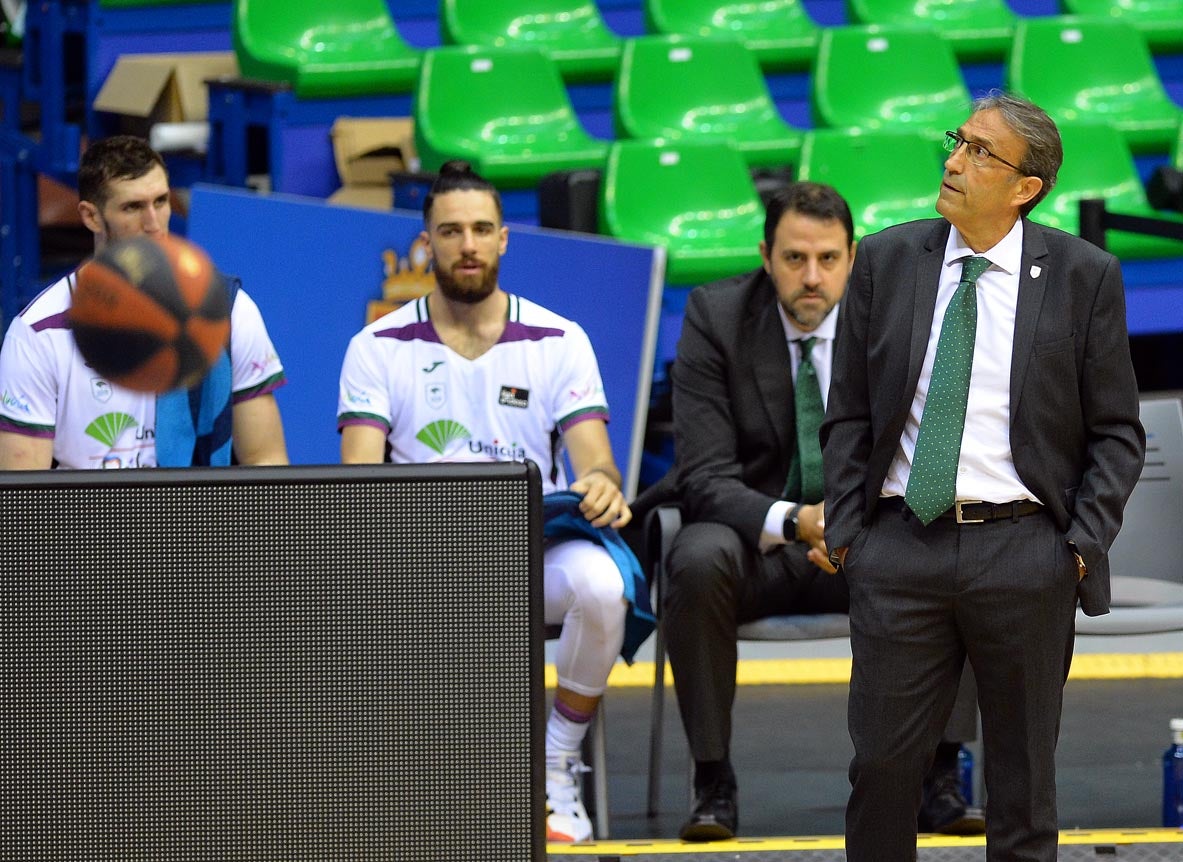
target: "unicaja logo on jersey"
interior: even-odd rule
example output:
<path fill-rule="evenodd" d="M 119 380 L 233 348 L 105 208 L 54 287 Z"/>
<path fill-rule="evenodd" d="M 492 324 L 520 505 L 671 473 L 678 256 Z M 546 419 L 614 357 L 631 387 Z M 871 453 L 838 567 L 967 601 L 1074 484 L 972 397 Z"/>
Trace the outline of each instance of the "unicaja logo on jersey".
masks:
<path fill-rule="evenodd" d="M 444 454 L 449 444 L 457 440 L 471 439 L 471 433 L 461 424 L 451 419 L 435 420 L 425 426 L 415 435 L 418 440 L 439 454 Z"/>
<path fill-rule="evenodd" d="M 107 446 L 114 446 L 122 433 L 126 430 L 137 425 L 133 416 L 118 411 L 101 415 L 92 421 L 85 429 L 86 434 Z"/>
<path fill-rule="evenodd" d="M 490 443 L 469 439 L 468 444 L 469 451 L 474 454 L 481 454 L 493 460 L 511 460 L 520 461 L 526 458 L 526 450 L 517 443 L 503 443 L 495 439 Z"/>

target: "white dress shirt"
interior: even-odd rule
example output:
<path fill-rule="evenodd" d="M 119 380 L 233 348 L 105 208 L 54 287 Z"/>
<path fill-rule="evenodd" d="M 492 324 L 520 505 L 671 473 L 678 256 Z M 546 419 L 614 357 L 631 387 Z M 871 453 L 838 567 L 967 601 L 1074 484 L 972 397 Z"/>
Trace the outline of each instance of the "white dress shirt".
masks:
<path fill-rule="evenodd" d="M 978 316 L 968 402 L 957 475 L 956 498 L 1000 503 L 1015 500 L 1038 500 L 1021 482 L 1014 466 L 1010 443 L 1010 374 L 1022 252 L 1023 224 L 1020 219 L 1000 242 L 983 254 L 992 264 L 978 280 L 976 288 Z M 954 226 L 948 238 L 933 321 L 923 366 L 902 436 L 882 490 L 882 496 L 904 495 L 907 485 L 945 311 L 958 284 L 964 260 L 974 254 Z"/>

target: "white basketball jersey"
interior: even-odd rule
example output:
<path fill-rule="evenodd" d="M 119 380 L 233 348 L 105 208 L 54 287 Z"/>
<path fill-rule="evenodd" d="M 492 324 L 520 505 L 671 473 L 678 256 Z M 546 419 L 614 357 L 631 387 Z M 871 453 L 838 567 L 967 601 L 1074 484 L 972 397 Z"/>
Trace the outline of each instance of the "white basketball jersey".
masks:
<path fill-rule="evenodd" d="M 598 366 L 587 334 L 575 323 L 511 293 L 507 325 L 498 343 L 474 361 L 461 356 L 442 344 L 428 315 L 426 296 L 406 305 L 370 324 L 351 340 L 341 373 L 337 427 L 365 423 L 385 431 L 395 464 L 446 461 L 536 461 L 543 475 L 544 494 L 568 486 L 562 462 L 562 432 L 584 419 L 608 420 L 608 410 Z"/>
<path fill-rule="evenodd" d="M 0 430 L 54 440 L 54 459 L 60 467 L 77 469 L 153 467 L 157 465 L 155 444 L 156 396 L 116 386 L 93 371 L 78 352 L 66 319 L 74 284 L 73 273 L 43 291 L 12 321 L 0 350 Z M 285 383 L 283 369 L 257 306 L 243 290 L 237 291 L 231 315 L 232 390 L 235 403 L 270 392 Z"/>

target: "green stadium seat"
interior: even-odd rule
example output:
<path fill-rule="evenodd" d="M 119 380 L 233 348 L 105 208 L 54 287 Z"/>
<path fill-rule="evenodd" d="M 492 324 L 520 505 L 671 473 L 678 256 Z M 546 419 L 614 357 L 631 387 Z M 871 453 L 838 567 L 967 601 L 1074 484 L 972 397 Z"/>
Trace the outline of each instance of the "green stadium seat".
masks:
<path fill-rule="evenodd" d="M 232 30 L 233 43 L 243 77 L 289 83 L 298 97 L 335 98 L 409 92 L 414 83 L 422 53 L 407 44 L 396 29 L 385 0 L 333 0 L 332 4 L 313 0 L 235 0 Z"/>
<path fill-rule="evenodd" d="M 731 140 L 751 167 L 779 167 L 797 164 L 803 134 L 785 122 L 773 101 L 755 56 L 736 39 L 657 35 L 627 40 L 614 92 L 614 118 L 618 138 L 662 138 L 673 141 L 713 138 Z"/>
<path fill-rule="evenodd" d="M 607 151 L 607 142 L 592 138 L 579 123 L 556 66 L 538 49 L 467 47 L 434 48 L 424 54 L 413 102 L 415 144 L 424 170 L 435 171 L 448 159 L 466 158 L 478 173 L 501 188 L 521 188 L 533 186 L 549 173 L 584 168 L 602 168 Z"/>
<path fill-rule="evenodd" d="M 619 62 L 623 40 L 608 28 L 594 0 L 441 0 L 439 25 L 444 45 L 474 45 L 488 47 L 524 47 L 541 49 L 558 67 L 563 78 L 568 81 L 612 80 Z"/>
<path fill-rule="evenodd" d="M 693 285 L 741 273 L 760 266 L 759 244 L 763 235 L 764 209 L 743 158 L 735 147 L 720 141 L 702 142 L 618 141 L 611 144 L 601 188 L 599 215 L 602 233 L 637 244 L 666 247 L 667 253 L 666 281 L 675 285 Z"/>
<path fill-rule="evenodd" d="M 951 43 L 959 62 L 1000 61 L 1006 56 L 1018 18 L 1004 0 L 846 0 L 847 18 L 852 24 L 902 26 L 928 26 L 938 32 L 942 38 Z"/>
<path fill-rule="evenodd" d="M 816 126 L 873 129 L 912 126 L 926 130 L 936 136 L 947 129 L 956 129 L 970 112 L 971 98 L 951 47 L 928 28 L 869 26 L 828 28 L 822 35 L 812 79 L 811 107 Z"/>
<path fill-rule="evenodd" d="M 1017 27 L 1007 66 L 1007 88 L 1036 102 L 1058 122 L 1103 122 L 1119 130 L 1134 153 L 1167 153 L 1183 119 L 1183 110 L 1171 100 L 1160 80 L 1145 40 L 1132 25 L 1121 21 L 1065 16 L 1022 20 Z"/>
<path fill-rule="evenodd" d="M 1121 134 L 1109 124 L 1059 123 L 1064 149 L 1064 161 L 1056 184 L 1046 199 L 1039 203 L 1031 214 L 1031 220 L 1079 235 L 1079 200 L 1084 199 L 1105 199 L 1107 211 L 1121 214 L 1183 220 L 1179 215 L 1153 209 L 1149 203 L 1132 155 Z M 1108 231 L 1106 242 L 1107 248 L 1120 259 L 1127 260 L 1183 256 L 1183 242 L 1119 231 Z"/>
<path fill-rule="evenodd" d="M 946 154 L 942 148 L 940 136 L 905 130 L 817 129 L 806 134 L 798 178 L 831 185 L 845 197 L 850 205 L 858 239 L 892 225 L 920 219 L 937 217 L 935 206 L 941 182 Z"/>
<path fill-rule="evenodd" d="M 739 38 L 747 48 L 755 53 L 764 71 L 803 70 L 808 68 L 816 52 L 820 29 L 807 12 L 801 0 L 764 0 L 760 3 L 719 0 L 643 0 L 647 32 L 657 34 L 678 34 L 704 36 L 729 36 Z"/>
<path fill-rule="evenodd" d="M 1136 27 L 1146 40 L 1151 53 L 1177 53 L 1183 50 L 1183 2 L 1179 0 L 1104 0 L 1061 0 L 1061 9 L 1069 14 L 1121 20 Z"/>

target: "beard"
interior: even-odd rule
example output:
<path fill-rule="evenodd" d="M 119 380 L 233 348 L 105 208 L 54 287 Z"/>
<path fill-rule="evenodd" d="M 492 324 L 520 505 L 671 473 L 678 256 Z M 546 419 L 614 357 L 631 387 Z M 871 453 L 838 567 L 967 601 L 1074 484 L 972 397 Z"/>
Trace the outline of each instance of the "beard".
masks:
<path fill-rule="evenodd" d="M 833 304 L 825 300 L 825 297 L 820 294 L 808 291 L 802 291 L 793 297 L 791 302 L 783 306 L 788 316 L 804 331 L 811 331 L 819 326 L 833 308 Z M 815 305 L 802 305 L 796 301 L 806 296 L 823 298 L 823 304 L 819 307 Z"/>
<path fill-rule="evenodd" d="M 478 279 L 466 274 L 458 278 L 450 271 L 436 269 L 435 274 L 437 286 L 447 300 L 467 304 L 477 304 L 490 296 L 498 286 L 499 262 L 495 260 L 484 268 L 483 273 Z"/>

